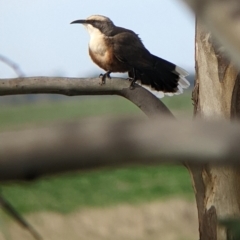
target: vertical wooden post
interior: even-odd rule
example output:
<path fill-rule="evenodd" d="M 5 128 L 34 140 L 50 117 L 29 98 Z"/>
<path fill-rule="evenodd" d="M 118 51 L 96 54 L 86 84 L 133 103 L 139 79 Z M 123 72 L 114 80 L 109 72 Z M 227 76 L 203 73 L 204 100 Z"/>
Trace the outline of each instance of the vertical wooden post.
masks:
<path fill-rule="evenodd" d="M 238 72 L 233 65 L 224 56 L 224 49 L 213 40 L 211 33 L 205 31 L 197 20 L 196 27 L 195 50 L 196 56 L 196 77 L 195 88 L 193 94 L 193 99 L 195 106 L 194 115 L 206 120 L 215 119 L 230 119 L 239 115 L 239 87 Z M 227 229 L 219 225 L 218 221 L 223 218 L 240 216 L 240 170 L 227 167 L 217 167 L 210 164 L 200 167 L 189 166 L 193 182 L 198 210 L 200 240 L 228 240 L 228 233 Z"/>

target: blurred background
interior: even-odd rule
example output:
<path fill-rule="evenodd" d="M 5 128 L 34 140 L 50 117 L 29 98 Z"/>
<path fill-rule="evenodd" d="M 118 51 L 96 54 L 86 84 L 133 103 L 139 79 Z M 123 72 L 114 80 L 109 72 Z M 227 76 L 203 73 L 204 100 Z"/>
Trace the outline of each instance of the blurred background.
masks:
<path fill-rule="evenodd" d="M 14 183 L 2 185 L 1 192 L 12 204 L 41 234 L 46 239 L 166 239 L 196 239 L 197 233 L 196 209 L 190 177 L 185 167 L 164 165 L 151 167 L 138 167 L 123 169 L 106 169 L 85 173 L 71 173 L 24 184 Z M 118 1 L 104 0 L 99 1 L 93 0 L 84 1 L 70 0 L 37 0 L 33 1 L 25 0 L 0 1 L 0 56 L 10 59 L 21 71 L 26 76 L 56 76 L 79 77 L 95 77 L 104 71 L 93 64 L 88 55 L 88 32 L 80 25 L 70 25 L 71 20 L 82 19 L 94 14 L 99 14 L 107 16 L 117 25 L 134 30 L 138 34 L 149 51 L 184 68 L 190 73 L 189 80 L 193 87 L 194 75 L 194 17 L 184 4 L 176 0 L 147 1 L 127 0 Z M 40 95 L 10 96 L 0 96 L 0 132 L 31 128 L 47 124 L 98 116 L 135 116 L 144 117 L 143 113 L 130 102 L 117 96 L 84 96 L 70 97 L 44 94 Z M 173 112 L 179 118 L 192 118 L 191 88 L 181 95 L 172 97 L 164 97 L 163 101 Z M 10 219 L 4 212 L 0 209 L 0 239 L 33 239 L 29 234 Z M 10 78 L 17 77 L 16 72 L 0 59 L 0 78 Z M 119 73 L 111 76 L 121 76 Z"/>

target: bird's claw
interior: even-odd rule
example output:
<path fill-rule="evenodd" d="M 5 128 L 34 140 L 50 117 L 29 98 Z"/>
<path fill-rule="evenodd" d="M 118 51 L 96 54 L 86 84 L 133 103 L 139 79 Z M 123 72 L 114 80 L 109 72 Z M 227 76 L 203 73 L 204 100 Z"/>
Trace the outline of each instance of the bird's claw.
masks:
<path fill-rule="evenodd" d="M 130 90 L 133 90 L 135 87 L 135 82 L 131 82 L 130 86 Z"/>
<path fill-rule="evenodd" d="M 136 79 L 129 77 L 128 80 L 131 81 L 129 88 L 132 90 L 136 87 L 135 86 Z"/>
<path fill-rule="evenodd" d="M 110 73 L 112 72 L 106 72 L 105 74 L 101 74 L 100 73 L 99 78 L 101 78 L 102 81 L 101 84 L 102 85 L 106 83 L 106 78 L 112 79 L 111 78 Z"/>

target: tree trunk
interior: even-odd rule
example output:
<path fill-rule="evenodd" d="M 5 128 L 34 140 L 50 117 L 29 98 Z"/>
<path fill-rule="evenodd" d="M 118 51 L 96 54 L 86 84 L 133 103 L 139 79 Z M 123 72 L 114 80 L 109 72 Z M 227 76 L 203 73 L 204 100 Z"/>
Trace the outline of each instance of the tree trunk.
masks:
<path fill-rule="evenodd" d="M 193 98 L 195 106 L 194 115 L 207 120 L 212 119 L 230 119 L 234 117 L 238 117 L 240 108 L 239 91 L 239 87 L 240 83 L 239 79 L 238 72 L 234 67 L 223 55 L 223 50 L 220 45 L 213 41 L 210 33 L 205 31 L 197 20 L 196 29 L 196 37 L 195 41 L 196 57 L 196 77 L 195 88 L 193 94 Z M 188 166 L 192 177 L 195 193 L 198 211 L 200 240 L 222 240 L 231 239 L 228 235 L 228 230 L 224 227 L 220 225 L 218 221 L 224 218 L 240 217 L 240 169 L 225 167 L 219 167 L 210 164 L 199 167 Z"/>

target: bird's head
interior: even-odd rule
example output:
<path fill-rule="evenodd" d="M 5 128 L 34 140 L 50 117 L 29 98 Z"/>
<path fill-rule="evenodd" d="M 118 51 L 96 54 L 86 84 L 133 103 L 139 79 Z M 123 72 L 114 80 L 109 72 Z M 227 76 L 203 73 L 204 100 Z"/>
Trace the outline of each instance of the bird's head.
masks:
<path fill-rule="evenodd" d="M 76 24 L 76 23 L 84 25 L 88 31 L 90 35 L 94 34 L 97 31 L 99 31 L 104 34 L 107 35 L 112 31 L 114 27 L 114 23 L 107 17 L 100 15 L 93 15 L 84 20 L 76 20 L 70 23 L 72 24 Z"/>

